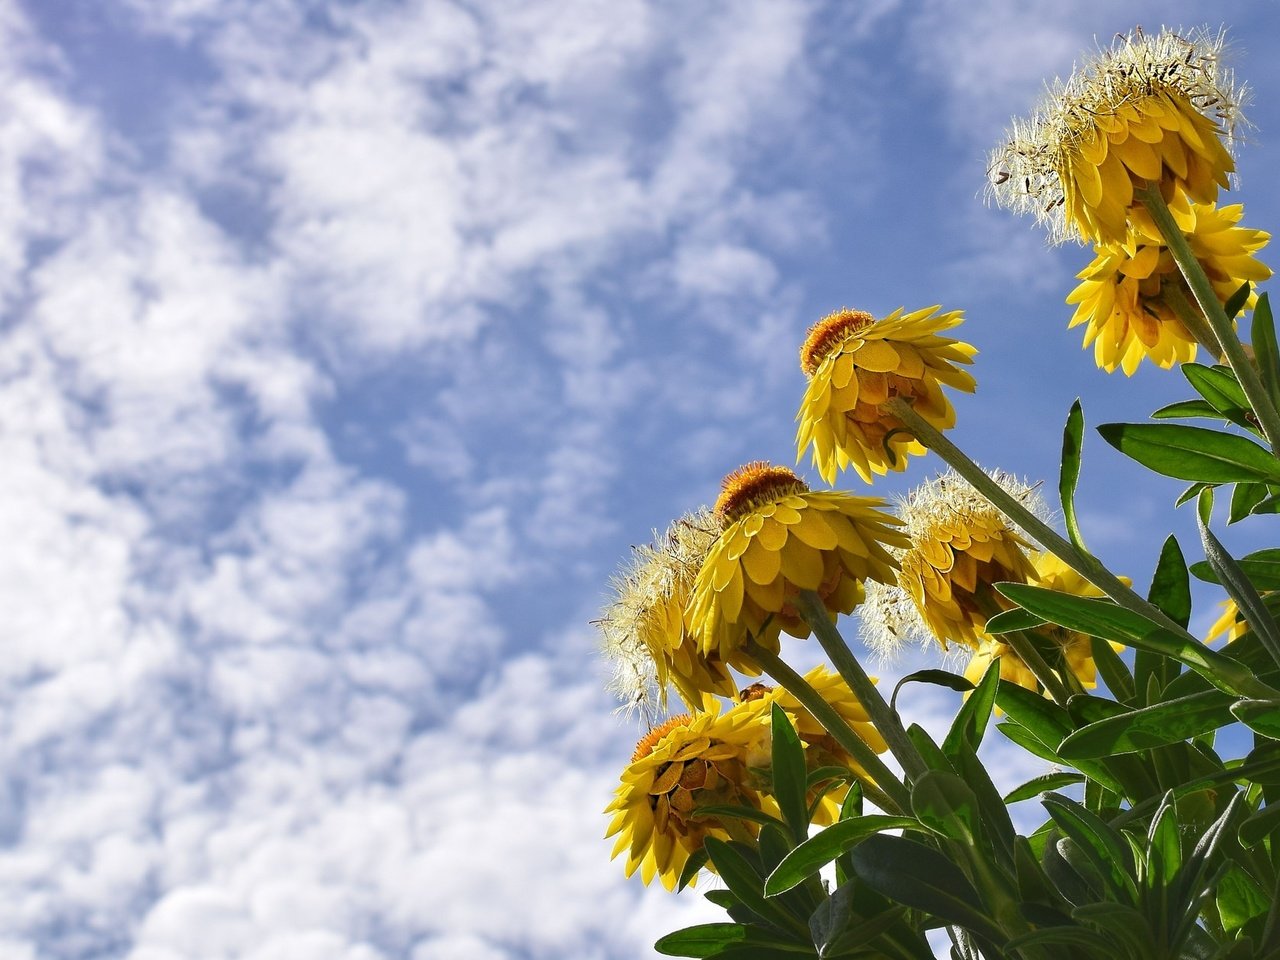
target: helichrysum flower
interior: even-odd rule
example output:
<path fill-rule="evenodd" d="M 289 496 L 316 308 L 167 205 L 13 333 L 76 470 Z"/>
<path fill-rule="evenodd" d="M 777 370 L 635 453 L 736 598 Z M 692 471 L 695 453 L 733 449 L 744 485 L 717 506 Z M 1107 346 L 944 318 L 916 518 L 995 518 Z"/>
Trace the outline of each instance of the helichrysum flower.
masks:
<path fill-rule="evenodd" d="M 1166 28 L 1153 37 L 1136 30 L 1116 42 L 1052 89 L 1048 98 L 1029 120 L 1016 121 L 1007 142 L 991 155 L 992 193 L 1000 204 L 1034 214 L 1049 225 L 1055 240 L 1070 237 L 1092 242 L 1123 242 L 1135 188 L 1158 186 L 1167 202 L 1180 190 L 1197 203 L 1213 203 L 1235 165 L 1228 150 L 1244 96 L 1220 61 L 1224 43 L 1222 35 L 1199 34 L 1186 38 Z"/>
<path fill-rule="evenodd" d="M 1144 356 L 1164 368 L 1194 359 L 1197 343 L 1167 299 L 1170 294 L 1181 296 L 1193 310 L 1198 310 L 1187 284 L 1159 232 L 1145 211 L 1135 211 L 1124 242 L 1098 244 L 1094 261 L 1077 275 L 1082 281 L 1066 300 L 1078 306 L 1069 326 L 1085 325 L 1084 345 L 1093 344 L 1097 366 L 1111 373 L 1119 366 L 1130 376 Z M 1263 281 L 1272 271 L 1252 256 L 1271 239 L 1267 232 L 1237 226 L 1243 209 L 1239 204 L 1220 208 L 1212 204 L 1190 203 L 1179 194 L 1170 205 L 1171 212 L 1209 278 L 1220 301 L 1225 303 L 1245 281 Z M 1253 295 L 1245 306 L 1251 308 L 1257 297 Z"/>
<path fill-rule="evenodd" d="M 945 648 L 952 640 L 972 648 L 980 647 L 987 617 L 1009 605 L 991 586 L 1002 581 L 1028 582 L 1036 577 L 1028 553 L 1029 543 L 1011 527 L 1004 515 L 958 474 L 949 472 L 916 488 L 901 504 L 900 514 L 907 525 L 910 545 L 900 559 L 899 584 L 910 594 L 924 623 Z M 1007 474 L 996 472 L 991 476 L 1007 491 L 1034 511 L 1044 509 L 1034 489 Z"/>
<path fill-rule="evenodd" d="M 1236 641 L 1250 629 L 1248 621 L 1244 619 L 1238 606 L 1234 600 L 1228 599 L 1220 603 L 1224 610 L 1219 618 L 1212 624 L 1206 636 L 1205 643 L 1211 643 L 1221 636 L 1225 636 L 1228 643 Z"/>
<path fill-rule="evenodd" d="M 755 836 L 759 828 L 751 821 L 697 816 L 698 807 L 725 804 L 743 806 L 776 815 L 777 807 L 761 790 L 759 780 L 749 769 L 750 758 L 767 755 L 768 728 L 761 723 L 758 709 L 746 703 L 720 714 L 710 712 L 673 717 L 641 739 L 606 812 L 613 816 L 605 837 L 618 835 L 612 856 L 627 852 L 625 874 L 630 877 L 639 867 L 644 885 L 657 875 L 668 890 L 673 889 L 690 855 L 703 847 L 706 836 L 741 839 Z"/>
<path fill-rule="evenodd" d="M 603 651 L 614 667 L 610 687 L 624 703 L 624 709 L 634 709 L 651 718 L 665 711 L 668 686 L 673 685 L 689 708 L 700 709 L 705 692 L 733 698 L 737 688 L 726 666 L 715 657 L 702 654 L 685 627 L 683 615 L 699 570 L 720 531 L 720 521 L 706 509 L 679 518 L 661 536 L 656 533 L 652 544 L 637 548 L 631 565 L 614 579 L 615 596 L 597 623 L 601 631 Z"/>
<path fill-rule="evenodd" d="M 893 577 L 897 563 L 886 548 L 906 545 L 896 518 L 880 509 L 884 500 L 835 491 L 812 491 L 790 469 L 756 461 L 726 476 L 714 511 L 724 526 L 698 574 L 686 617 L 702 653 L 754 676 L 760 669 L 739 650 L 747 634 L 776 653 L 781 629 L 800 638 L 811 632 L 791 604 L 799 591 L 817 591 L 831 615 L 851 612 L 862 598 L 862 582 L 868 579 L 887 581 Z"/>
<path fill-rule="evenodd" d="M 955 411 L 941 388 L 945 385 L 971 393 L 976 388 L 972 375 L 956 364 L 969 364 L 976 351 L 972 346 L 940 334 L 962 322 L 962 311 L 939 312 L 938 305 L 904 314 L 901 308 L 879 321 L 866 312 L 844 309 L 826 316 L 811 328 L 800 352 L 801 366 L 809 381 L 797 419 L 797 461 L 811 447 L 814 466 L 826 482 L 834 483 L 837 471 L 852 466 L 867 483 L 874 475 L 903 469 L 908 455 L 922 455 L 926 450 L 910 433 L 904 432 L 901 421 L 884 411 L 883 404 L 895 396 L 912 400 L 914 410 L 937 429 L 947 429 L 955 424 Z"/>

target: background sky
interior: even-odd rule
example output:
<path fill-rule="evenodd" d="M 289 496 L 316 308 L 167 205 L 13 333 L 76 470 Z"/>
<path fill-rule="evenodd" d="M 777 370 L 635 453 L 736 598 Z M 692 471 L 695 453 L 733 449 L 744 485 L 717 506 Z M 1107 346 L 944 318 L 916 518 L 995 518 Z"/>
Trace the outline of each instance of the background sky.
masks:
<path fill-rule="evenodd" d="M 750 459 L 793 460 L 793 419 L 804 385 L 795 354 L 808 324 L 841 305 L 882 313 L 940 303 L 969 315 L 961 334 L 978 347 L 978 394 L 959 398 L 955 440 L 981 462 L 1054 483 L 1062 421 L 1079 394 L 1091 423 L 1138 418 L 1187 392 L 1178 374 L 1144 368 L 1132 380 L 1096 370 L 1062 301 L 1088 252 L 1047 246 L 1034 225 L 982 204 L 986 150 L 1083 51 L 1134 25 L 1228 25 L 1236 67 L 1257 93 L 1240 161 L 1246 225 L 1275 230 L 1280 213 L 1265 187 L 1280 163 L 1280 61 L 1268 55 L 1280 18 L 1272 2 L 1027 2 L 500 0 L 486 3 L 287 0 L 0 0 L 0 957 L 155 960 L 473 960 L 647 958 L 657 935 L 719 914 L 698 897 L 645 889 L 609 859 L 602 812 L 640 730 L 612 712 L 592 627 L 617 563 L 677 514 L 713 500 L 720 475 Z M 1142 589 L 1169 530 L 1198 558 L 1190 517 L 1170 510 L 1180 484 L 1156 482 L 1090 435 L 1080 496 L 1086 539 Z M 917 686 L 901 698 L 910 719 L 945 724 L 955 695 Z M 994 743 L 991 756 L 1008 786 L 1042 769 Z M 900 493 L 938 467 L 924 460 L 875 492 Z M 919 656 L 879 669 L 886 679 L 927 662 Z M 793 644 L 796 664 L 816 662 L 812 643 Z M 1206 593 L 1195 622 L 1211 622 L 1215 597 Z"/>

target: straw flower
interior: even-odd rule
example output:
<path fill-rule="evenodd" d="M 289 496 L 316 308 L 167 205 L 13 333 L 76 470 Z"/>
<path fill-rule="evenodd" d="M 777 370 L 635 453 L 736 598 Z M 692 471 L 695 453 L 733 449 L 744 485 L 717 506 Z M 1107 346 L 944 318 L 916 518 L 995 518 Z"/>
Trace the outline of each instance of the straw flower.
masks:
<path fill-rule="evenodd" d="M 1186 328 L 1168 297 L 1180 297 L 1193 311 L 1199 309 L 1175 261 L 1145 210 L 1135 210 L 1124 242 L 1098 244 L 1094 261 L 1077 275 L 1082 281 L 1066 299 L 1068 304 L 1079 304 L 1069 326 L 1085 325 L 1084 346 L 1093 343 L 1097 365 L 1110 373 L 1118 367 L 1131 376 L 1144 356 L 1163 368 L 1194 359 L 1197 348 L 1195 338 Z M 1239 204 L 1220 208 L 1212 204 L 1189 203 L 1181 194 L 1170 205 L 1171 212 L 1223 304 L 1246 281 L 1265 280 L 1272 272 L 1252 255 L 1271 239 L 1267 232 L 1237 226 L 1244 209 Z M 1256 300 L 1255 293 L 1245 306 L 1251 308 Z"/>
<path fill-rule="evenodd" d="M 970 393 L 976 388 L 972 375 L 956 365 L 972 363 L 974 347 L 939 334 L 960 324 L 962 311 L 939 312 L 940 306 L 904 313 L 901 308 L 879 321 L 866 312 L 843 309 L 825 317 L 811 328 L 800 352 L 801 366 L 809 381 L 797 419 L 797 463 L 811 447 L 813 463 L 826 483 L 834 483 L 837 471 L 852 466 L 867 483 L 874 475 L 904 468 L 908 455 L 922 455 L 926 449 L 904 429 L 900 420 L 883 412 L 882 405 L 893 397 L 911 398 L 915 410 L 937 429 L 947 429 L 955 424 L 955 411 L 942 390 L 943 384 Z"/>
<path fill-rule="evenodd" d="M 778 807 L 761 792 L 759 780 L 749 770 L 749 759 L 767 755 L 768 728 L 760 723 L 757 708 L 745 704 L 722 713 L 709 712 L 673 717 L 640 740 L 606 814 L 613 815 L 605 837 L 618 836 L 611 856 L 627 853 L 625 872 L 629 878 L 639 867 L 643 884 L 648 885 L 656 875 L 668 890 L 673 890 L 690 855 L 702 848 L 707 835 L 723 839 L 750 839 L 758 834 L 758 826 L 751 821 L 697 816 L 698 807 L 725 804 L 743 806 L 776 815 Z"/>
<path fill-rule="evenodd" d="M 753 676 L 760 670 L 739 650 L 747 635 L 776 653 L 780 630 L 801 638 L 809 635 L 809 629 L 790 602 L 802 590 L 817 591 L 831 615 L 851 612 L 863 597 L 862 582 L 868 579 L 889 581 L 898 566 L 886 547 L 906 546 L 896 518 L 880 509 L 884 500 L 834 491 L 812 491 L 789 469 L 759 461 L 747 465 L 725 477 L 715 511 L 724 527 L 699 571 L 685 617 L 703 655 L 715 658 Z"/>
<path fill-rule="evenodd" d="M 615 596 L 597 623 L 601 631 L 603 652 L 613 665 L 613 677 L 608 687 L 624 702 L 623 710 L 637 710 L 650 720 L 666 710 L 668 686 L 673 686 L 690 709 L 701 708 L 704 693 L 733 697 L 737 688 L 726 666 L 714 656 L 703 655 L 686 629 L 683 614 L 699 570 L 720 530 L 720 522 L 706 509 L 679 517 L 661 536 L 655 530 L 653 543 L 637 548 L 630 566 L 613 580 Z"/>
<path fill-rule="evenodd" d="M 1048 98 L 1028 120 L 1015 120 L 1008 142 L 991 154 L 991 193 L 1000 205 L 1035 214 L 1057 241 L 1068 237 L 1092 242 L 1123 243 L 1135 189 L 1156 185 L 1167 202 L 1179 191 L 1198 203 L 1213 203 L 1235 167 L 1229 149 L 1245 95 L 1220 62 L 1224 47 L 1223 34 L 1198 33 L 1187 38 L 1165 28 L 1153 37 L 1136 30 L 1121 37 L 1051 90 Z"/>
<path fill-rule="evenodd" d="M 1028 582 L 1036 577 L 1027 552 L 1031 545 L 1009 525 L 1005 517 L 966 481 L 951 471 L 918 487 L 901 503 L 899 512 L 907 526 L 910 545 L 900 559 L 899 585 L 910 594 L 924 623 L 945 649 L 952 640 L 977 650 L 984 638 L 983 630 L 988 617 L 1009 605 L 992 587 L 994 583 L 1006 581 Z M 1033 488 L 998 470 L 990 475 L 998 484 L 1034 511 L 1043 511 L 1043 505 Z"/>
<path fill-rule="evenodd" d="M 1244 619 L 1238 606 L 1234 600 L 1229 598 L 1219 604 L 1224 609 L 1219 618 L 1211 625 L 1205 639 L 1205 643 L 1211 643 L 1221 636 L 1225 636 L 1228 643 L 1236 641 L 1250 629 L 1248 621 Z"/>

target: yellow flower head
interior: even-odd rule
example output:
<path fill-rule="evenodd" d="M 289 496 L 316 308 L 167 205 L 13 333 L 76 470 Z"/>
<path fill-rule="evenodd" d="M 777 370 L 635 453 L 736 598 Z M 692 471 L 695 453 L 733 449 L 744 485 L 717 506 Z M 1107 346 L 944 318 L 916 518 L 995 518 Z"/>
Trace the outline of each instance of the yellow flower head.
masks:
<path fill-rule="evenodd" d="M 1001 205 L 1032 213 L 1049 226 L 1055 241 L 1069 237 L 1092 242 L 1123 243 L 1135 188 L 1158 185 L 1167 202 L 1180 190 L 1197 203 L 1213 203 L 1235 167 L 1229 148 L 1245 91 L 1236 88 L 1231 71 L 1220 66 L 1224 36 L 1202 33 L 1186 38 L 1166 28 L 1153 37 L 1136 30 L 1124 36 L 1052 89 L 1048 98 L 1029 120 L 1015 121 L 1007 143 L 991 154 L 991 193 Z"/>
<path fill-rule="evenodd" d="M 1223 612 L 1210 628 L 1205 639 L 1205 643 L 1211 643 L 1221 636 L 1225 635 L 1228 643 L 1236 641 L 1250 629 L 1248 622 L 1244 619 L 1238 606 L 1234 600 L 1229 598 L 1220 604 L 1223 608 Z"/>
<path fill-rule="evenodd" d="M 767 756 L 768 728 L 760 723 L 759 710 L 749 703 L 718 714 L 710 712 L 674 717 L 650 732 L 639 742 L 613 799 L 604 812 L 613 816 L 605 837 L 618 835 L 612 856 L 627 852 L 625 874 L 630 877 L 639 866 L 642 882 L 647 885 L 657 875 L 668 890 L 673 889 L 690 855 L 702 848 L 707 835 L 722 839 L 755 837 L 759 829 L 753 822 L 697 816 L 697 807 L 724 804 L 744 806 L 777 815 L 777 807 L 761 791 L 748 765 L 750 757 Z"/>
<path fill-rule="evenodd" d="M 704 692 L 733 698 L 737 688 L 726 666 L 714 656 L 704 656 L 686 629 L 683 615 L 699 569 L 720 532 L 720 523 L 712 513 L 704 509 L 677 519 L 662 536 L 655 533 L 653 544 L 637 548 L 631 565 L 614 580 L 615 597 L 597 624 L 601 630 L 603 651 L 614 667 L 609 688 L 624 702 L 623 710 L 637 710 L 650 719 L 665 711 L 668 685 L 674 685 L 682 700 L 692 709 L 701 707 Z"/>
<path fill-rule="evenodd" d="M 974 347 L 939 334 L 962 322 L 962 311 L 940 312 L 936 306 L 906 314 L 900 309 L 879 321 L 866 312 L 844 309 L 828 315 L 811 328 L 800 352 L 801 366 L 809 381 L 797 419 L 797 462 L 811 446 L 814 466 L 827 483 L 834 483 L 837 471 L 852 466 L 867 483 L 874 475 L 904 468 L 908 456 L 924 454 L 925 448 L 903 428 L 902 422 L 882 410 L 882 404 L 894 397 L 912 398 L 914 409 L 932 425 L 943 430 L 955 424 L 955 411 L 942 390 L 942 384 L 971 393 L 976 385 L 971 374 L 955 365 L 972 363 Z"/>
<path fill-rule="evenodd" d="M 739 651 L 747 634 L 776 653 L 781 629 L 796 637 L 808 637 L 810 630 L 790 603 L 800 590 L 817 591 L 832 615 L 851 612 L 862 598 L 862 581 L 891 579 L 898 565 L 886 547 L 906 546 L 896 518 L 880 509 L 884 500 L 835 491 L 811 491 L 790 469 L 756 461 L 726 476 L 715 510 L 724 527 L 698 574 L 686 614 L 688 626 L 702 652 L 753 676 L 760 670 Z"/>
<path fill-rule="evenodd" d="M 1070 326 L 1086 324 L 1084 345 L 1094 344 L 1097 366 L 1111 373 L 1119 366 L 1130 376 L 1145 356 L 1163 368 L 1194 359 L 1197 344 L 1166 297 L 1179 294 L 1195 311 L 1199 309 L 1177 265 L 1145 210 L 1135 210 L 1124 242 L 1098 244 L 1094 261 L 1077 275 L 1082 281 L 1066 300 L 1078 305 Z M 1243 209 L 1239 204 L 1220 208 L 1212 204 L 1190 203 L 1179 194 L 1169 208 L 1223 304 L 1246 281 L 1260 281 L 1269 277 L 1272 271 L 1252 255 L 1271 239 L 1267 232 L 1237 226 Z M 1255 293 L 1245 306 L 1251 308 L 1256 300 Z"/>
<path fill-rule="evenodd" d="M 924 623 L 944 648 L 953 640 L 976 650 L 984 638 L 983 630 L 988 617 L 1009 605 L 991 586 L 1004 581 L 1027 582 L 1036 576 L 1026 551 L 1031 545 L 1010 526 L 1004 515 L 958 474 L 949 472 L 916 488 L 902 503 L 900 513 L 906 524 L 911 544 L 900 559 L 899 585 L 910 594 Z M 993 472 L 991 478 L 1034 511 L 1044 509 L 1034 489 L 1008 474 Z"/>
<path fill-rule="evenodd" d="M 835 740 L 815 717 L 788 691 L 758 683 L 743 690 L 741 696 L 744 702 L 755 702 L 763 723 L 769 723 L 771 718 L 771 704 L 776 703 L 786 712 L 805 748 L 806 766 L 810 771 L 823 767 L 836 766 L 847 767 L 860 779 L 867 780 L 867 774 Z M 803 677 L 825 701 L 830 704 L 862 740 L 878 754 L 886 750 L 885 742 L 870 720 L 866 710 L 839 674 L 819 664 Z M 814 822 L 824 824 L 834 821 L 848 789 L 848 784 L 841 784 L 824 791 L 814 814 Z"/>

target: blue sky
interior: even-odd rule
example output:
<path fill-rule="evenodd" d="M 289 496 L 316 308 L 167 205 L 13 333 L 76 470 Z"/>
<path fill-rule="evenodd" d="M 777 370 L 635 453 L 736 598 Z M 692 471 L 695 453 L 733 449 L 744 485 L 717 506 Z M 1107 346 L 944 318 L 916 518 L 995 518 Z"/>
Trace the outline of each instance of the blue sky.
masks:
<path fill-rule="evenodd" d="M 246 0 L 0 0 L 0 537 L 0 633 L 0 957 L 154 960 L 468 960 L 647 957 L 656 935 L 714 914 L 698 897 L 644 889 L 609 861 L 602 811 L 638 731 L 612 713 L 591 627 L 616 564 L 654 528 L 714 497 L 720 475 L 751 458 L 788 462 L 803 379 L 795 354 L 807 324 L 841 305 L 879 312 L 937 304 L 966 311 L 980 391 L 959 399 L 955 440 L 981 462 L 1052 482 L 1066 408 L 1080 394 L 1090 421 L 1133 419 L 1186 392 L 1176 372 L 1107 377 L 1092 366 L 1062 302 L 1087 251 L 1048 247 L 1033 225 L 983 205 L 984 156 L 1008 123 L 1084 51 L 1131 25 L 1227 24 L 1237 70 L 1257 93 L 1240 159 L 1246 225 L 1273 230 L 1280 212 L 1264 187 L 1278 164 L 1280 63 L 1265 54 L 1278 22 L 1273 4 L 936 2 L 757 0 L 705 4 L 520 0 L 479 4 Z M 1086 538 L 1144 588 L 1161 539 L 1173 528 L 1198 557 L 1188 518 L 1168 509 L 1179 485 L 1152 483 L 1093 437 L 1081 492 Z M 902 698 L 912 719 L 942 724 L 953 701 L 923 690 Z M 1040 768 L 997 747 L 993 758 L 1011 782 Z M 926 461 L 875 490 L 899 493 L 937 467 Z M 910 658 L 880 671 L 889 678 L 925 661 Z M 814 662 L 813 645 L 794 644 L 796 663 Z M 1214 617 L 1207 593 L 1196 622 Z"/>

